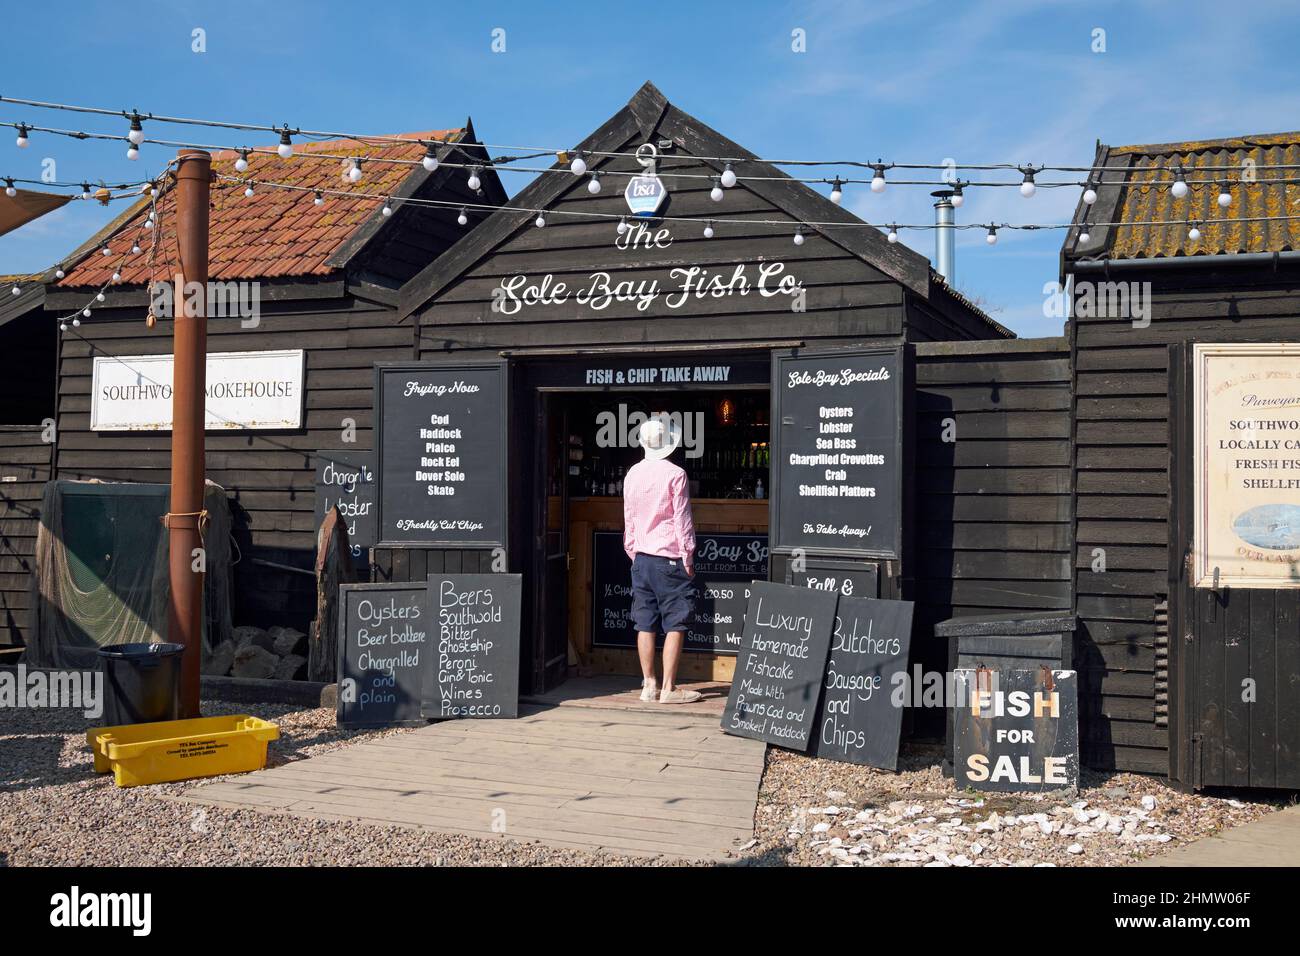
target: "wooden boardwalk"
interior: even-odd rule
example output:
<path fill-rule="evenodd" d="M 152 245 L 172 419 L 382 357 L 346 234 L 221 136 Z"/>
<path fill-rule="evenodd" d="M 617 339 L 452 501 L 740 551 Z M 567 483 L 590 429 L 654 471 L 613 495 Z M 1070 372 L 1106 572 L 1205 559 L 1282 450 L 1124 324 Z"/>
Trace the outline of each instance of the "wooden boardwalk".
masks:
<path fill-rule="evenodd" d="M 525 706 L 518 720 L 462 720 L 441 722 L 401 734 L 369 740 L 242 777 L 196 786 L 179 798 L 187 802 L 380 824 L 423 827 L 492 839 L 514 839 L 582 849 L 689 859 L 718 859 L 752 838 L 758 788 L 764 764 L 765 744 L 722 734 L 716 718 L 674 712 Z"/>

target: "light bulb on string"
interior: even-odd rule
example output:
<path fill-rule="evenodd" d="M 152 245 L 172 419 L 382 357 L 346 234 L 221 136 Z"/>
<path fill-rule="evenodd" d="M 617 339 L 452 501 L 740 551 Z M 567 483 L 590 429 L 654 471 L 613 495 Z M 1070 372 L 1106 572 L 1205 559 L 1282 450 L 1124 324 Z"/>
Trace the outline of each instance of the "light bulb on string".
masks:
<path fill-rule="evenodd" d="M 293 145 L 290 136 L 290 132 L 286 124 L 280 133 L 280 141 L 277 147 L 277 153 L 281 159 L 286 159 L 291 158 L 293 154 Z"/>
<path fill-rule="evenodd" d="M 144 135 L 141 122 L 141 118 L 138 113 L 133 111 L 130 117 L 130 126 L 127 138 L 132 145 L 139 146 L 144 140 Z"/>
<path fill-rule="evenodd" d="M 1185 180 L 1183 171 L 1180 165 L 1175 168 L 1175 180 L 1171 187 L 1171 193 L 1174 198 L 1180 199 L 1184 198 L 1188 195 L 1189 189 L 1188 185 Z"/>
<path fill-rule="evenodd" d="M 1088 182 L 1085 187 L 1082 197 L 1083 202 L 1087 205 L 1092 206 L 1097 200 L 1097 193 L 1093 183 Z"/>
<path fill-rule="evenodd" d="M 546 221 L 543 214 L 539 213 L 535 219 L 534 223 L 537 228 L 542 228 L 546 226 Z"/>
<path fill-rule="evenodd" d="M 83 309 L 82 314 L 84 317 L 89 318 L 91 315 L 91 308 L 88 306 Z M 75 319 L 73 324 L 80 324 Z"/>
<path fill-rule="evenodd" d="M 1195 242 L 1201 240 L 1201 231 L 1196 223 L 1192 223 L 1187 234 L 1189 241 Z"/>
<path fill-rule="evenodd" d="M 143 226 L 146 230 L 151 230 L 154 226 L 154 221 L 151 216 L 144 221 Z"/>
<path fill-rule="evenodd" d="M 66 274 L 61 268 L 55 270 L 55 275 L 56 279 L 63 279 Z"/>
<path fill-rule="evenodd" d="M 435 150 L 434 144 L 430 142 L 426 144 L 426 151 L 424 156 L 421 161 L 423 167 L 426 171 L 431 172 L 435 171 L 438 166 L 438 161 Z"/>
<path fill-rule="evenodd" d="M 457 221 L 459 225 L 464 226 L 468 224 L 468 218 L 465 206 L 461 208 L 457 217 Z"/>
<path fill-rule="evenodd" d="M 838 205 L 842 202 L 842 181 L 837 176 L 833 181 L 829 197 L 832 202 Z"/>
<path fill-rule="evenodd" d="M 476 166 L 472 166 L 468 177 L 467 184 L 468 188 L 472 191 L 477 192 L 481 185 L 480 174 L 480 167 Z"/>
<path fill-rule="evenodd" d="M 587 186 L 587 191 L 593 195 L 599 194 L 601 190 L 600 173 L 597 172 L 592 174 Z"/>
<path fill-rule="evenodd" d="M 896 224 L 891 224 L 888 229 L 887 239 L 891 244 L 898 243 L 899 237 L 897 230 L 898 228 Z"/>
<path fill-rule="evenodd" d="M 385 200 L 384 204 L 381 210 L 382 215 L 386 217 L 391 216 L 392 212 L 391 204 L 391 200 Z"/>
<path fill-rule="evenodd" d="M 622 235 L 627 231 L 629 227 L 625 217 L 620 217 L 619 221 L 616 228 L 617 235 Z"/>
<path fill-rule="evenodd" d="M 720 182 L 722 186 L 729 189 L 735 186 L 737 182 L 737 177 L 731 163 L 726 163 L 723 171 L 720 177 Z"/>
<path fill-rule="evenodd" d="M 1227 183 L 1222 183 L 1219 187 L 1219 191 L 1216 202 L 1219 207 L 1225 209 L 1229 207 L 1233 200 L 1232 194 Z"/>
<path fill-rule="evenodd" d="M 956 180 L 952 185 L 952 195 L 950 199 L 951 204 L 956 208 L 961 207 L 964 203 L 965 199 L 964 194 L 964 183 L 960 180 Z"/>
<path fill-rule="evenodd" d="M 871 165 L 874 173 L 870 185 L 871 192 L 882 193 L 886 187 L 885 172 L 886 166 L 880 163 Z"/>
<path fill-rule="evenodd" d="M 715 177 L 714 184 L 710 191 L 710 197 L 713 202 L 721 202 L 725 194 L 717 179 Z"/>
<path fill-rule="evenodd" d="M 571 173 L 575 176 L 581 176 L 587 171 L 588 167 L 580 152 L 575 152 L 574 157 L 571 162 L 569 168 Z"/>
<path fill-rule="evenodd" d="M 138 255 L 142 251 L 140 245 L 136 242 L 132 244 L 131 253 Z"/>
<path fill-rule="evenodd" d="M 1031 198 L 1036 194 L 1035 172 L 1035 168 L 1031 165 L 1020 167 L 1016 167 L 1023 173 L 1023 180 L 1019 187 L 1020 194 L 1025 198 Z"/>
<path fill-rule="evenodd" d="M 12 288 L 12 295 L 16 296 L 20 295 L 22 290 L 16 283 Z"/>
<path fill-rule="evenodd" d="M 363 161 L 360 157 L 352 158 L 352 165 L 348 171 L 347 175 L 350 182 L 355 183 L 359 181 L 362 177 L 362 165 Z"/>
<path fill-rule="evenodd" d="M 1087 244 L 1090 240 L 1090 234 L 1087 227 L 1083 227 L 1079 233 L 1078 238 L 1078 244 Z"/>
<path fill-rule="evenodd" d="M 135 143 L 128 146 L 128 150 L 126 152 L 126 159 L 133 161 L 138 160 L 139 156 L 139 150 Z"/>
<path fill-rule="evenodd" d="M 104 292 L 101 291 L 96 294 L 96 301 L 101 302 L 107 301 Z"/>
<path fill-rule="evenodd" d="M 121 280 L 121 274 L 115 271 L 111 277 L 111 283 L 119 283 Z"/>
<path fill-rule="evenodd" d="M 24 124 L 19 124 L 17 129 L 18 133 L 15 143 L 18 148 L 26 148 L 29 144 L 28 134 L 31 128 Z"/>
<path fill-rule="evenodd" d="M 323 195 L 320 191 L 316 191 L 314 195 L 314 205 L 319 206 L 323 206 L 325 201 Z"/>
<path fill-rule="evenodd" d="M 17 194 L 17 190 L 15 186 L 13 178 L 6 178 L 5 195 L 11 198 L 15 197 Z"/>
<path fill-rule="evenodd" d="M 67 322 L 61 321 L 59 326 L 60 332 L 68 332 L 68 327 Z"/>
<path fill-rule="evenodd" d="M 793 238 L 793 243 L 797 246 L 803 246 L 805 239 L 801 226 L 796 228 Z"/>
<path fill-rule="evenodd" d="M 89 200 L 91 197 L 91 192 L 89 184 L 83 182 L 81 185 L 82 191 L 80 195 L 82 200 Z"/>
<path fill-rule="evenodd" d="M 234 167 L 237 172 L 244 172 L 248 169 L 249 165 L 248 159 L 249 155 L 249 150 L 245 149 L 239 149 L 239 158 L 234 162 Z"/>
<path fill-rule="evenodd" d="M 703 234 L 704 238 L 709 239 L 713 238 L 714 232 L 713 222 L 709 221 L 703 229 Z"/>
<path fill-rule="evenodd" d="M 988 232 L 986 236 L 986 243 L 989 245 L 995 245 L 997 242 L 997 227 L 991 224 L 988 228 Z"/>
<path fill-rule="evenodd" d="M 254 190 L 251 184 L 246 187 L 243 195 L 247 198 L 252 198 L 254 195 Z"/>
<path fill-rule="evenodd" d="M 111 256 L 112 252 L 111 248 L 107 245 L 102 248 L 101 254 L 106 257 Z"/>

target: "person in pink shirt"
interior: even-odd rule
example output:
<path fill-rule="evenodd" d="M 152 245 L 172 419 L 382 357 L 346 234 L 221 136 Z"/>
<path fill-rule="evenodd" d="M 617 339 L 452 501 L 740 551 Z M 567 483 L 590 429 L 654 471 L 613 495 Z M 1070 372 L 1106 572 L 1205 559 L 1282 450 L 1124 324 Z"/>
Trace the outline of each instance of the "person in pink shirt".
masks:
<path fill-rule="evenodd" d="M 680 427 L 666 415 L 658 414 L 641 425 L 638 435 L 645 458 L 630 468 L 624 479 L 624 548 L 632 562 L 632 620 L 638 631 L 637 644 L 643 679 L 640 700 L 680 704 L 700 700 L 700 693 L 674 685 L 685 632 L 693 617 L 695 600 L 694 565 L 696 547 L 687 476 L 683 469 L 667 459 L 681 443 Z M 656 684 L 655 651 L 659 632 L 665 633 L 662 689 Z"/>

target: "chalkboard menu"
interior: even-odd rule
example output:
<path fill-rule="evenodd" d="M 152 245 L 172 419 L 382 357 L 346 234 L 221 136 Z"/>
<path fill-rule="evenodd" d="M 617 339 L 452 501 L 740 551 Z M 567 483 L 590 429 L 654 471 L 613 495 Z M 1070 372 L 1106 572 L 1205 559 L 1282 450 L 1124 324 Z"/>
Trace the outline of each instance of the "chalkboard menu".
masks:
<path fill-rule="evenodd" d="M 433 639 L 430 669 L 425 680 L 421 713 L 427 718 L 514 718 L 518 716 L 518 698 L 521 608 L 521 576 L 517 574 L 435 574 L 428 577 L 428 602 Z"/>
<path fill-rule="evenodd" d="M 696 588 L 695 614 L 684 639 L 684 650 L 732 654 L 738 652 L 749 593 L 749 581 L 766 579 L 768 572 L 767 534 L 697 533 L 694 583 Z M 592 634 L 595 647 L 636 647 L 636 631 L 631 619 L 631 564 L 623 548 L 623 532 L 598 531 L 593 534 Z"/>
<path fill-rule="evenodd" d="M 799 751 L 806 750 L 815 721 L 818 699 L 834 625 L 837 595 L 775 583 L 756 581 L 751 584 L 742 641 L 728 700 L 722 718 L 722 729 L 728 733 L 757 739 Z"/>
<path fill-rule="evenodd" d="M 841 596 L 823 681 L 816 726 L 809 751 L 810 755 L 891 770 L 896 770 L 903 709 L 894 699 L 895 677 L 907 669 L 914 604 L 908 602 Z"/>
<path fill-rule="evenodd" d="M 426 723 L 421 716 L 422 686 L 433 648 L 430 638 L 427 585 L 423 584 L 346 584 L 340 586 L 337 724 L 349 726 L 410 725 Z"/>
<path fill-rule="evenodd" d="M 805 557 L 802 562 L 788 562 L 786 568 L 786 583 L 797 586 L 832 592 L 849 597 L 876 597 L 879 593 L 879 567 L 875 563 Z"/>
<path fill-rule="evenodd" d="M 901 540 L 902 360 L 900 349 L 843 349 L 832 352 L 773 354 L 772 422 L 778 431 L 774 438 L 778 452 L 772 463 L 773 503 L 772 548 L 783 551 L 795 548 L 897 558 Z"/>
<path fill-rule="evenodd" d="M 346 450 L 321 450 L 316 453 L 315 500 L 315 527 L 319 529 L 326 513 L 336 505 L 348 529 L 350 543 L 354 557 L 363 558 L 366 550 L 377 542 L 376 507 L 376 483 L 373 452 L 368 451 Z"/>
<path fill-rule="evenodd" d="M 1032 669 L 958 669 L 954 671 L 954 780 L 956 787 L 1002 792 L 1078 788 L 1079 773 L 1077 672 L 1040 667 Z"/>
<path fill-rule="evenodd" d="M 506 438 L 507 375 L 504 363 L 399 365 L 377 364 L 377 403 L 380 543 L 390 546 L 504 546 L 506 522 Z"/>

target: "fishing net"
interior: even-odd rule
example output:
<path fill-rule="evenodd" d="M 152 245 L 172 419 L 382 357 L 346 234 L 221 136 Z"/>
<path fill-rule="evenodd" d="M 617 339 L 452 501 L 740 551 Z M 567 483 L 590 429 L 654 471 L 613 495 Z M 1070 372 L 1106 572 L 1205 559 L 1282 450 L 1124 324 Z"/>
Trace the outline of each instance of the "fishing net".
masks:
<path fill-rule="evenodd" d="M 84 481 L 54 481 L 46 483 L 38 532 L 33 583 L 36 621 L 25 658 L 33 665 L 66 668 L 97 667 L 96 651 L 103 646 L 135 642 L 157 642 L 166 639 L 168 610 L 168 536 L 160 520 L 168 509 L 169 488 L 162 485 Z M 230 576 L 230 512 L 224 489 L 210 482 L 205 487 L 206 524 L 203 533 L 206 567 L 205 582 L 204 657 L 214 643 L 231 637 Z"/>

